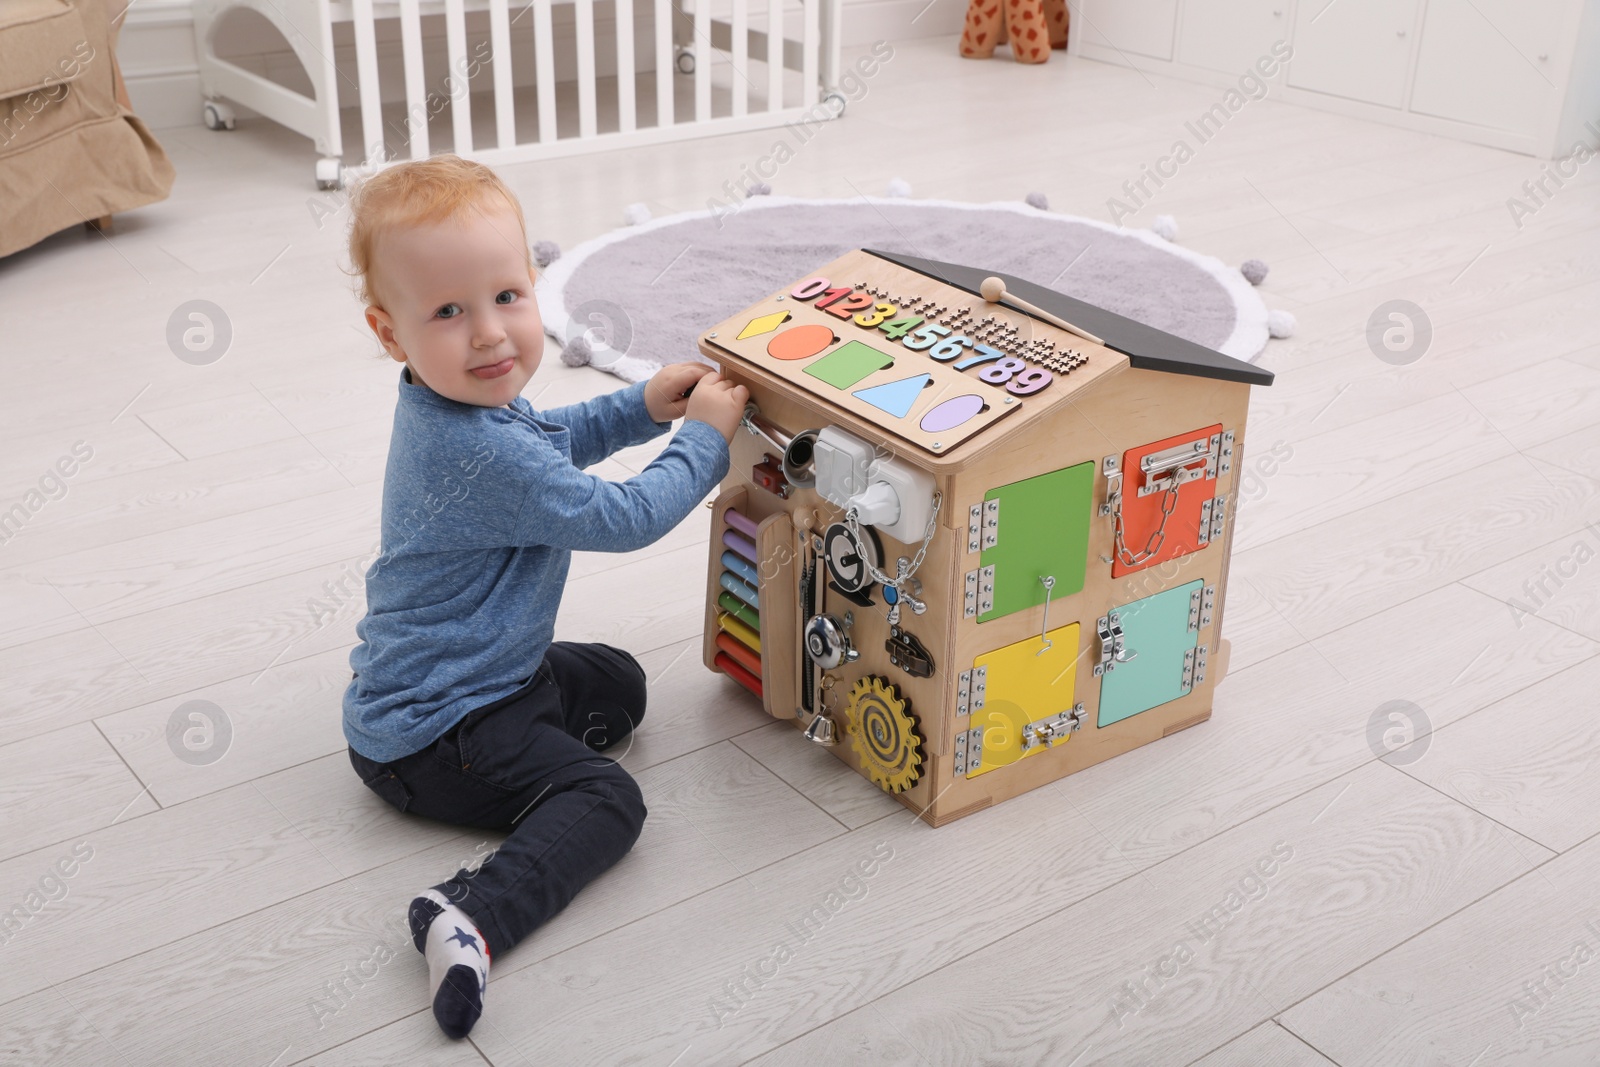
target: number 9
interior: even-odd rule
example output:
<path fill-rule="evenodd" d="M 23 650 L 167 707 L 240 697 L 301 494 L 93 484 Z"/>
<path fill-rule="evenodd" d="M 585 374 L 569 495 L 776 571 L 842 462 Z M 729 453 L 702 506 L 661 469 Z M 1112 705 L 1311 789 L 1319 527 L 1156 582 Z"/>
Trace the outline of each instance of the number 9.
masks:
<path fill-rule="evenodd" d="M 1031 368 L 1018 374 L 1005 384 L 1006 390 L 1014 395 L 1023 396 L 1034 394 L 1048 386 L 1053 380 L 1053 376 L 1050 371 L 1042 368 Z"/>

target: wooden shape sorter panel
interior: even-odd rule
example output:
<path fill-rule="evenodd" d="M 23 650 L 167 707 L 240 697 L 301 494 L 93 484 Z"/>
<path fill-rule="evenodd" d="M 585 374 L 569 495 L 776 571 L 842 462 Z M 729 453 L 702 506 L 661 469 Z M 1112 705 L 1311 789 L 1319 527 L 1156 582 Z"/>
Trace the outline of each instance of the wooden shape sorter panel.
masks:
<path fill-rule="evenodd" d="M 1218 477 L 1231 471 L 1233 433 L 1216 424 L 1128 450 L 1121 459 L 1119 542 L 1114 544 L 1113 577 L 1119 577 L 1201 549 L 1221 534 L 1225 500 L 1216 498 Z M 1158 547 L 1147 556 L 1143 555 L 1153 542 Z"/>
<path fill-rule="evenodd" d="M 970 717 L 968 729 L 957 736 L 955 743 L 957 772 L 971 778 L 1065 743 L 1081 722 L 1082 706 L 1075 702 L 1077 660 L 1079 651 L 1079 624 L 1072 623 L 977 656 L 970 672 L 963 672 L 961 688 Z"/>
<path fill-rule="evenodd" d="M 1103 678 L 1097 726 L 1104 727 L 1189 694 L 1192 688 L 1193 654 L 1197 648 L 1201 618 L 1199 600 L 1204 594 L 1204 580 L 1196 580 L 1110 610 L 1100 626 L 1102 656 L 1094 671 Z"/>
<path fill-rule="evenodd" d="M 968 605 L 980 623 L 1046 603 L 1047 595 L 1054 604 L 1084 588 L 1095 469 L 1094 461 L 1087 462 L 991 489 L 986 494 L 979 516 L 969 516 L 969 550 L 976 517 L 980 552 L 978 570 L 969 573 L 968 587 L 979 591 L 975 602 Z M 1041 579 L 1051 576 L 1055 582 L 1048 590 Z"/>

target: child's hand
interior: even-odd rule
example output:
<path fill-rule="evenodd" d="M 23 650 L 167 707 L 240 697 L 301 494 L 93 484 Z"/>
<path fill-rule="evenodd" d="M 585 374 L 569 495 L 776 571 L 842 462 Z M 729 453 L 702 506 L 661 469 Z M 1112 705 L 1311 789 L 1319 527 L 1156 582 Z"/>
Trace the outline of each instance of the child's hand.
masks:
<path fill-rule="evenodd" d="M 719 373 L 712 372 L 698 381 L 687 403 L 687 418 L 706 422 L 718 430 L 730 444 L 742 418 L 749 397 L 748 389 L 724 379 Z"/>
<path fill-rule="evenodd" d="M 712 367 L 696 362 L 688 362 L 670 365 L 657 372 L 648 382 L 645 392 L 647 410 L 655 422 L 670 422 L 685 415 L 688 402 L 683 395 L 695 386 L 703 376 L 712 372 Z"/>

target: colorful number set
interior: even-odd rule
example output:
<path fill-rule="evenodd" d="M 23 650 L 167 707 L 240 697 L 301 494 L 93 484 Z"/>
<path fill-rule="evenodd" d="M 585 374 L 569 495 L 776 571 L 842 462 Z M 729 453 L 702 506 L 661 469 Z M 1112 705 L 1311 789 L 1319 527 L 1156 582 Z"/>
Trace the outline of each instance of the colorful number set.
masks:
<path fill-rule="evenodd" d="M 919 314 L 899 315 L 900 307 L 933 312 L 933 301 L 883 301 L 861 287 L 828 287 L 826 278 L 812 278 L 756 307 L 704 337 L 705 341 L 870 422 L 875 428 L 941 455 L 1012 413 L 1055 380 L 1050 370 L 1017 357 L 1033 355 L 1011 327 L 986 321 L 966 328 L 961 315 L 930 324 Z M 853 338 L 825 315 L 853 321 L 862 332 Z"/>
<path fill-rule="evenodd" d="M 977 378 L 991 385 L 1002 386 L 1014 396 L 1028 396 L 1043 390 L 1053 381 L 1052 373 L 965 335 L 953 334 L 951 327 L 935 323 L 926 324 L 923 316 L 912 314 L 900 315 L 901 309 L 892 303 L 876 302 L 872 294 L 851 286 L 833 286 L 828 278 L 817 276 L 797 284 L 788 295 L 799 301 L 814 301 L 812 306 L 867 329 L 881 330 L 885 339 L 899 342 L 906 348 L 924 353 L 933 360 L 950 364 L 956 371 L 981 366 Z M 968 350 L 975 354 L 958 359 Z"/>

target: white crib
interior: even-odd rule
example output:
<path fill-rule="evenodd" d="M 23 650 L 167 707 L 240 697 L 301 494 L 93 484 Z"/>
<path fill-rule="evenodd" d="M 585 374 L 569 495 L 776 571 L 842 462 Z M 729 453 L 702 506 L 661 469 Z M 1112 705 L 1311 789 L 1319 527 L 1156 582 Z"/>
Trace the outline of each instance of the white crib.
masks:
<path fill-rule="evenodd" d="M 604 80 L 597 73 L 597 49 L 595 12 L 603 0 L 196 0 L 194 20 L 205 124 L 212 129 L 233 128 L 234 115 L 227 101 L 239 103 L 312 139 L 320 157 L 314 171 L 319 188 L 339 187 L 346 173 L 340 108 L 360 105 L 362 169 L 377 168 L 397 158 L 423 159 L 430 154 L 428 119 L 448 106 L 454 153 L 494 165 L 837 117 L 846 101 L 838 91 L 840 0 L 798 0 L 798 38 L 785 35 L 785 0 L 614 0 L 615 76 Z M 239 8 L 255 10 L 284 35 L 311 83 L 309 96 L 217 55 L 214 41 L 220 24 Z M 404 146 L 394 151 L 386 134 L 378 48 L 380 20 L 397 20 L 405 106 L 402 122 L 390 121 L 387 132 Z M 423 17 L 444 16 L 447 75 L 430 89 L 424 74 Z M 473 132 L 473 97 L 487 94 L 456 73 L 482 74 L 477 83 L 492 82 L 493 147 L 480 145 Z M 355 78 L 338 68 L 335 62 L 335 23 L 353 24 Z M 638 72 L 636 21 L 641 10 L 653 25 L 654 72 Z M 576 96 L 576 129 L 558 130 L 558 79 L 561 67 L 573 75 L 559 90 Z M 557 35 L 552 14 L 557 6 L 571 5 L 573 33 Z M 518 125 L 518 90 L 533 97 L 532 114 Z M 468 14 L 487 11 L 487 32 L 469 33 Z M 713 96 L 713 67 L 721 63 L 729 75 Z M 692 78 L 692 104 L 678 97 Z M 391 113 L 400 98 L 390 83 Z"/>

